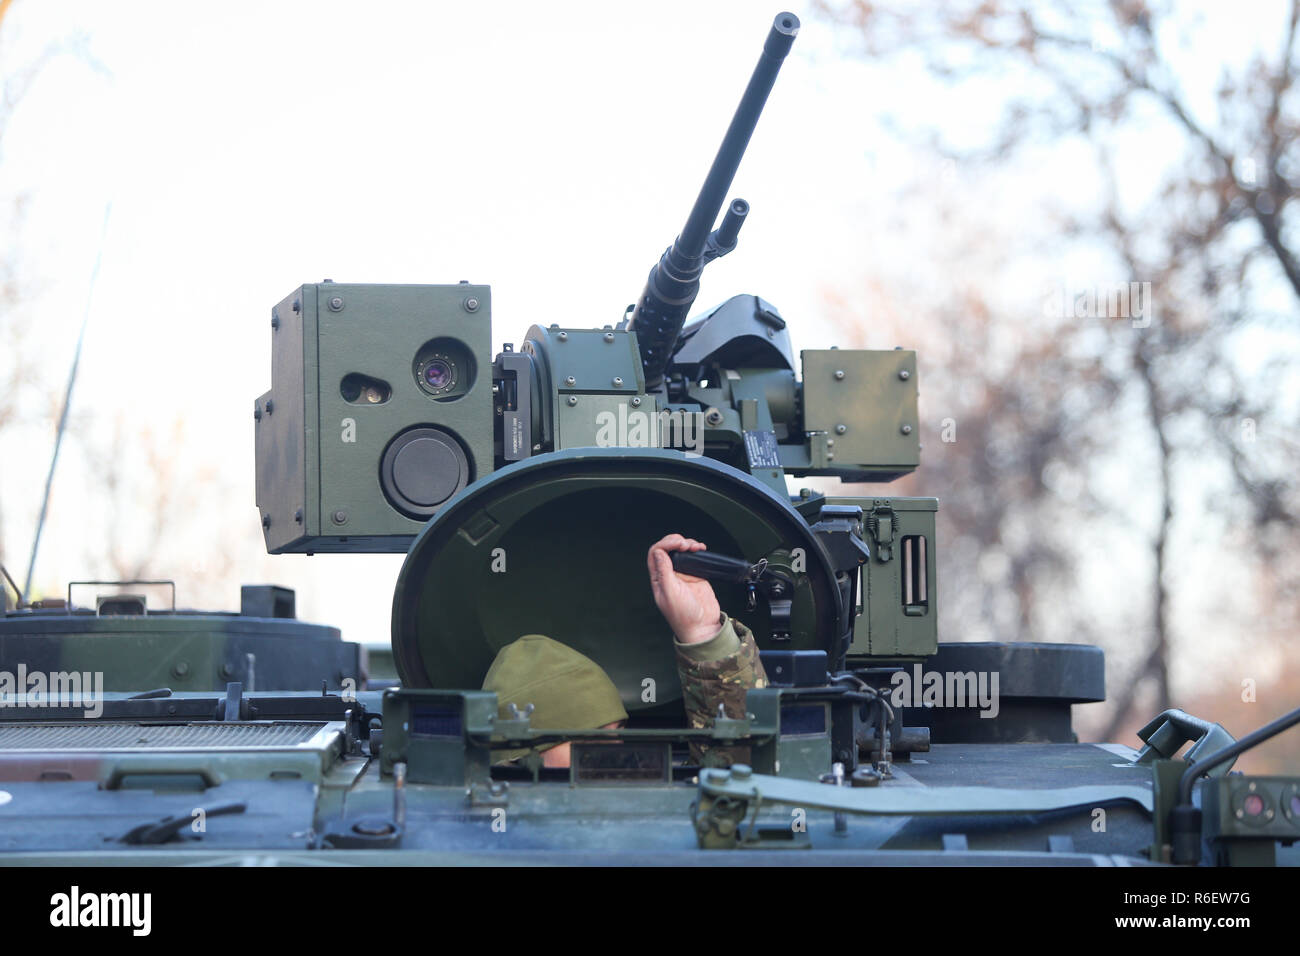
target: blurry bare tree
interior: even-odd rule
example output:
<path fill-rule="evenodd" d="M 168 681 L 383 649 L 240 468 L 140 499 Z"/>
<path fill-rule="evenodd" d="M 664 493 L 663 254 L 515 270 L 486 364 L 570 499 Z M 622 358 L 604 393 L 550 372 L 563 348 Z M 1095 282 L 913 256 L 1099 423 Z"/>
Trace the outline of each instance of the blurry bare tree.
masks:
<path fill-rule="evenodd" d="M 24 196 L 4 197 L 4 221 L 0 228 L 0 319 L 0 397 L 0 436 L 17 420 L 19 413 L 19 395 L 37 386 L 37 376 L 31 356 L 31 343 L 25 329 L 11 318 L 20 299 L 16 238 L 19 234 L 24 206 Z M 44 64 L 46 56 L 17 70 L 10 70 L 7 55 L 3 61 L 3 78 L 0 87 L 0 160 L 2 160 L 10 118 L 32 80 Z M 6 19 L 12 0 L 0 0 L 0 40 L 8 38 Z M 0 564 L 5 561 L 5 532 L 3 502 L 0 502 Z M 0 608 L 5 607 L 4 599 L 0 597 Z"/>
<path fill-rule="evenodd" d="M 1129 299 L 1082 303 L 1066 289 L 1057 322 L 1034 321 L 983 289 L 941 287 L 920 297 L 936 309 L 929 326 L 943 331 L 924 341 L 925 407 L 947 409 L 962 438 L 926 457 L 926 486 L 945 489 L 945 616 L 949 626 L 982 611 L 1002 639 L 1032 639 L 1055 626 L 1074 639 L 1094 639 L 1095 620 L 1072 578 L 1080 571 L 1069 533 L 1097 520 L 1148 531 L 1151 601 L 1136 667 L 1108 695 L 1113 706 L 1103 738 L 1113 739 L 1143 694 L 1159 710 L 1171 705 L 1170 666 L 1174 615 L 1169 571 L 1178 514 L 1219 513 L 1232 531 L 1216 547 L 1223 563 L 1248 563 L 1263 609 L 1243 630 L 1266 630 L 1268 614 L 1296 624 L 1300 489 L 1294 368 L 1300 277 L 1294 194 L 1300 174 L 1296 41 L 1300 2 L 1273 11 L 1279 30 L 1258 29 L 1271 48 L 1255 51 L 1244 64 L 1223 64 L 1213 110 L 1181 89 L 1174 50 L 1201 26 L 1169 5 L 1123 0 L 1102 3 L 966 2 L 884 4 L 858 1 L 822 5 L 822 12 L 853 31 L 873 60 L 919 54 L 931 74 L 945 82 L 969 84 L 996 77 L 1003 115 L 990 142 L 953 144 L 936 125 L 906 134 L 967 170 L 994 168 L 1028 152 L 1085 145 L 1093 149 L 1100 199 L 1082 211 L 1065 212 L 1038 237 L 1043 243 L 1103 249 L 1125 283 L 1150 282 L 1145 315 L 1135 315 Z M 999 242 L 999 236 L 978 231 L 935 252 L 933 275 Z M 1126 160 L 1164 161 L 1158 186 L 1136 200 L 1123 186 Z M 1102 473 L 1118 469 L 1129 492 L 1107 495 Z M 1144 432 L 1141 457 L 1116 439 Z M 961 598 L 972 587 L 986 605 L 976 609 Z"/>
<path fill-rule="evenodd" d="M 236 573 L 232 555 L 238 553 L 229 528 L 216 532 L 201 523 L 212 514 L 211 503 L 234 498 L 232 491 L 223 487 L 218 467 L 210 462 L 196 467 L 175 452 L 184 445 L 185 421 L 178 416 L 163 430 L 132 422 L 119 413 L 111 428 L 81 429 L 80 447 L 84 450 L 88 494 L 95 494 L 102 523 L 94 525 L 82 559 L 87 572 L 122 580 L 188 577 L 184 597 L 191 601 L 224 603 L 230 597 L 218 588 L 206 588 L 206 581 L 226 582 Z"/>

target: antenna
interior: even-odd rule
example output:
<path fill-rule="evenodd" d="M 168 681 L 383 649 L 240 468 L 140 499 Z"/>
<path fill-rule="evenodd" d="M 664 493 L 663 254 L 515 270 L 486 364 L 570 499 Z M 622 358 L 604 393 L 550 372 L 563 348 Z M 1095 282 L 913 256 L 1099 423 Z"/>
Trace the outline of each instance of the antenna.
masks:
<path fill-rule="evenodd" d="M 53 478 L 63 437 L 66 429 L 67 420 L 95 288 L 101 265 L 105 241 L 112 205 L 111 200 L 105 208 L 100 240 L 89 284 L 82 323 L 75 350 L 57 430 L 52 457 L 45 485 L 41 508 L 34 536 L 25 584 L 20 596 L 20 605 L 28 602 L 44 523 L 46 519 Z"/>

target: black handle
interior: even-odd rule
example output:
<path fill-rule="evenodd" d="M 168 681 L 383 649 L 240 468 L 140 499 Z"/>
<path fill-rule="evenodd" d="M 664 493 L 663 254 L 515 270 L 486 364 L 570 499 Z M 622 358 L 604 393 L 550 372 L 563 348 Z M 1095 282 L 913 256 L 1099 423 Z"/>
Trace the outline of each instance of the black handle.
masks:
<path fill-rule="evenodd" d="M 710 580 L 743 583 L 748 581 L 752 565 L 743 559 L 734 558 L 705 551 L 691 552 L 676 551 L 669 554 L 675 571 Z"/>

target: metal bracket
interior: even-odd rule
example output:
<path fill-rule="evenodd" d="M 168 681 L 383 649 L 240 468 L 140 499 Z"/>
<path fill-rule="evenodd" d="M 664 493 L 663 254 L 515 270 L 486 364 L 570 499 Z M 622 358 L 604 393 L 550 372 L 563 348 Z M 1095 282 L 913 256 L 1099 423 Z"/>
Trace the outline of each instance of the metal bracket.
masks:
<path fill-rule="evenodd" d="M 1193 764 L 1201 757 L 1219 750 L 1234 743 L 1236 739 L 1221 725 L 1198 718 L 1178 709 L 1170 709 L 1163 712 L 1136 732 L 1145 745 L 1135 759 L 1136 764 L 1147 765 L 1158 759 L 1172 759 L 1186 742 L 1196 741 L 1184 756 L 1187 763 Z M 1228 761 L 1209 770 L 1211 776 L 1226 774 L 1235 761 Z"/>
<path fill-rule="evenodd" d="M 691 814 L 702 849 L 733 847 L 743 838 L 739 825 L 759 803 L 774 803 L 853 814 L 892 816 L 947 816 L 958 817 L 1000 814 L 1027 814 L 1091 808 L 1121 801 L 1134 803 L 1150 814 L 1153 808 L 1152 792 L 1147 787 L 1100 785 L 1034 790 L 965 786 L 940 789 L 889 786 L 863 787 L 827 786 L 817 782 L 754 773 L 749 766 L 738 764 L 729 769 L 707 768 L 700 771 L 698 797 Z"/>
<path fill-rule="evenodd" d="M 887 504 L 877 504 L 866 518 L 867 531 L 876 545 L 876 558 L 878 562 L 883 563 L 890 561 L 893 555 L 894 535 L 897 525 L 893 508 Z"/>

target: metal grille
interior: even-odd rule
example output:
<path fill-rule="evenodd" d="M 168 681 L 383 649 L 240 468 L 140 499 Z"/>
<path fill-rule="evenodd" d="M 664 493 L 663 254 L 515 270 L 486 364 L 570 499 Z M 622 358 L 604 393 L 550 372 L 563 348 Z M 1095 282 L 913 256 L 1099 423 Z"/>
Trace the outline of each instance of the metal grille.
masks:
<path fill-rule="evenodd" d="M 181 725 L 144 725 L 128 723 L 30 724 L 0 726 L 0 752 L 41 750 L 46 751 L 80 750 L 101 751 L 176 749 L 195 750 L 223 750 L 235 748 L 275 749 L 300 745 L 312 739 L 325 725 L 320 722 L 289 722 L 259 723 L 218 722 Z"/>

